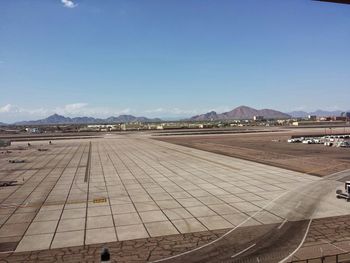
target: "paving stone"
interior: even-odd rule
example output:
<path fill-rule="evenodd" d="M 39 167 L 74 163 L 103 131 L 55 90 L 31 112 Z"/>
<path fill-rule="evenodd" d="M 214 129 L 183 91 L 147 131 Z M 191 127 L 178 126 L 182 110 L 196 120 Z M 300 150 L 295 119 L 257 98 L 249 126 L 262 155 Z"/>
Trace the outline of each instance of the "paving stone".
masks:
<path fill-rule="evenodd" d="M 50 211 L 44 210 L 46 211 L 39 211 L 39 212 L 34 219 L 34 221 L 55 221 L 59 220 L 60 217 L 62 212 L 60 211 L 62 210 L 54 210 Z"/>
<path fill-rule="evenodd" d="M 141 218 L 144 223 L 152 222 L 163 221 L 167 220 L 166 216 L 164 215 L 162 211 L 158 210 L 160 211 L 152 211 L 140 212 L 139 214 Z"/>
<path fill-rule="evenodd" d="M 122 204 L 118 205 L 111 205 L 113 214 L 118 214 L 131 213 L 136 212 L 136 211 L 133 205 L 131 204 Z"/>
<path fill-rule="evenodd" d="M 111 210 L 109 206 L 103 206 L 101 207 L 88 207 L 88 214 L 87 212 L 88 217 L 96 216 L 111 215 Z"/>
<path fill-rule="evenodd" d="M 176 208 L 172 209 L 167 209 L 163 210 L 163 211 L 170 220 L 179 219 L 189 218 L 193 217 L 186 209 L 182 208 Z"/>
<path fill-rule="evenodd" d="M 16 213 L 9 217 L 9 218 L 7 222 L 8 224 L 23 223 L 27 223 L 32 221 L 36 214 L 37 213 Z"/>
<path fill-rule="evenodd" d="M 207 206 L 218 214 L 221 215 L 227 214 L 240 213 L 240 211 L 229 205 L 225 204 L 215 204 L 213 205 L 209 205 Z"/>
<path fill-rule="evenodd" d="M 121 214 L 113 215 L 115 221 L 115 225 L 118 226 L 132 225 L 141 224 L 142 222 L 138 214 L 136 213 L 129 213 L 127 214 Z"/>
<path fill-rule="evenodd" d="M 142 238 L 148 238 L 149 236 L 147 232 L 142 224 L 138 224 L 136 225 L 132 225 L 118 226 L 116 227 L 118 239 L 121 240 L 130 240 Z"/>
<path fill-rule="evenodd" d="M 210 230 L 219 229 L 224 229 L 229 228 L 234 226 L 231 224 L 226 220 L 220 216 L 208 216 L 206 217 L 198 217 L 198 220 Z"/>
<path fill-rule="evenodd" d="M 183 199 L 179 199 L 177 200 L 182 206 L 187 207 L 199 206 L 204 205 L 201 202 L 194 198 L 185 198 Z"/>
<path fill-rule="evenodd" d="M 104 243 L 109 242 L 117 241 L 115 230 L 113 227 L 109 227 L 107 228 L 87 229 L 86 232 L 86 239 L 85 243 L 88 244 Z"/>
<path fill-rule="evenodd" d="M 138 212 L 150 211 L 155 210 L 159 210 L 159 206 L 154 202 L 152 201 L 150 202 L 135 202 L 134 204 Z"/>
<path fill-rule="evenodd" d="M 197 219 L 193 218 L 185 218 L 187 219 L 183 219 L 173 220 L 172 222 L 181 233 L 189 233 L 194 232 L 205 231 L 208 229 L 200 223 Z"/>
<path fill-rule="evenodd" d="M 57 233 L 56 234 L 53 240 L 51 248 L 56 248 L 74 246 L 79 246 L 84 244 L 84 231 L 80 231 L 73 231 Z"/>
<path fill-rule="evenodd" d="M 177 208 L 181 208 L 181 205 L 177 202 L 174 200 L 159 200 L 161 201 L 156 201 L 156 202 L 161 209 L 168 209 Z"/>
<path fill-rule="evenodd" d="M 179 233 L 173 225 L 168 221 L 164 221 L 160 222 L 157 222 L 145 223 L 145 226 L 147 230 L 151 237 L 161 236 L 168 235 L 177 234 Z"/>
<path fill-rule="evenodd" d="M 113 222 L 113 218 L 112 215 L 108 215 L 104 216 L 96 216 L 88 217 L 87 220 L 87 229 L 101 228 L 108 227 L 112 227 L 114 226 Z"/>
<path fill-rule="evenodd" d="M 26 233 L 26 235 L 27 235 L 46 234 L 55 232 L 58 221 L 45 221 L 41 222 L 33 222 L 29 227 Z"/>
<path fill-rule="evenodd" d="M 0 237 L 4 237 L 19 236 L 23 235 L 26 230 L 28 226 L 28 224 L 23 224 L 24 223 L 20 224 L 6 224 L 1 227 L 0 232 Z"/>
<path fill-rule="evenodd" d="M 83 230 L 85 227 L 85 218 L 78 218 L 74 219 L 64 219 L 60 220 L 57 230 L 59 232 L 71 231 L 78 230 Z"/>
<path fill-rule="evenodd" d="M 217 214 L 212 210 L 206 206 L 197 206 L 195 207 L 187 207 L 187 209 L 193 216 L 198 217 L 209 216 L 213 216 Z"/>
<path fill-rule="evenodd" d="M 48 249 L 50 245 L 51 241 L 53 237 L 53 233 L 49 234 L 42 234 L 31 236 L 24 236 L 20 243 L 19 244 L 16 249 L 16 252 L 28 251 L 39 250 Z"/>
<path fill-rule="evenodd" d="M 86 209 L 84 208 L 79 208 L 75 209 L 64 209 L 63 213 L 62 214 L 62 219 L 80 218 L 85 218 L 86 214 Z"/>

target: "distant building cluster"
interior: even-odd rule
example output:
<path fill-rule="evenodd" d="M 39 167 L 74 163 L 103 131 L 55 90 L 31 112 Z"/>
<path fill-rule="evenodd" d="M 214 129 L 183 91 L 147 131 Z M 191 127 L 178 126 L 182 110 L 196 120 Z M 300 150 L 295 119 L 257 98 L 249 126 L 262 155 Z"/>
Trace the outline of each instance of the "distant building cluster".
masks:
<path fill-rule="evenodd" d="M 344 112 L 339 116 L 328 116 L 318 117 L 314 115 L 309 115 L 306 119 L 302 119 L 294 121 L 293 121 L 292 125 L 295 126 L 337 126 L 346 125 L 350 120 L 350 112 Z"/>

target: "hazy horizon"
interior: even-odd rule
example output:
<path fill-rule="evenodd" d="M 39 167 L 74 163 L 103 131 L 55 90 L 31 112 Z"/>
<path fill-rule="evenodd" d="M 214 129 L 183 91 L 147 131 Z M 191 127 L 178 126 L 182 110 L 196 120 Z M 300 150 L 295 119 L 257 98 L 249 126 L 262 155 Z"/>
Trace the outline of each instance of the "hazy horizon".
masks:
<path fill-rule="evenodd" d="M 147 115 L 143 114 L 139 115 L 128 112 L 123 112 L 115 114 L 111 113 L 110 115 L 106 114 L 107 115 L 95 115 L 97 114 L 89 115 L 84 112 L 84 111 L 73 113 L 66 112 L 62 112 L 62 109 L 55 109 L 57 111 L 47 112 L 48 115 L 44 115 L 40 118 L 32 119 L 29 118 L 25 119 L 20 119 L 13 121 L 8 122 L 0 120 L 0 122 L 8 124 L 24 121 L 35 121 L 40 119 L 44 119 L 53 115 L 58 115 L 71 118 L 80 117 L 92 117 L 98 119 L 106 119 L 110 117 L 117 117 L 120 115 L 132 115 L 136 117 L 157 118 L 166 121 L 175 121 L 188 118 L 193 116 L 207 113 L 211 111 L 215 111 L 215 110 L 209 110 L 197 113 L 198 114 L 188 115 L 166 116 L 162 116 L 151 114 L 153 115 Z M 350 111 L 350 110 L 329 110 L 318 109 L 311 111 L 295 110 L 297 111 L 282 112 L 288 114 L 295 112 L 300 112 L 313 113 L 318 111 L 335 112 L 346 112 Z M 222 113 L 233 110 L 236 107 L 223 111 L 216 111 L 218 113 Z M 258 110 L 267 109 L 265 108 L 259 108 Z M 247 106 L 245 105 L 241 105 L 237 107 L 243 106 Z M 277 109 L 271 109 L 274 110 L 279 110 Z"/>
<path fill-rule="evenodd" d="M 183 118 L 212 111 L 225 112 L 243 104 L 258 109 L 269 108 L 284 112 L 326 110 L 349 110 L 347 94 L 350 87 L 350 49 L 350 6 L 302 0 L 286 1 L 275 0 L 267 1 L 256 0 L 236 1 L 189 0 L 184 2 L 154 0 L 146 1 L 111 1 L 75 0 L 31 1 L 20 0 L 0 2 L 0 34 L 2 40 L 0 46 L 0 122 L 11 123 L 16 121 L 42 119 L 54 113 L 70 117 L 78 116 L 105 117 L 127 114 L 138 116 L 169 118 Z"/>

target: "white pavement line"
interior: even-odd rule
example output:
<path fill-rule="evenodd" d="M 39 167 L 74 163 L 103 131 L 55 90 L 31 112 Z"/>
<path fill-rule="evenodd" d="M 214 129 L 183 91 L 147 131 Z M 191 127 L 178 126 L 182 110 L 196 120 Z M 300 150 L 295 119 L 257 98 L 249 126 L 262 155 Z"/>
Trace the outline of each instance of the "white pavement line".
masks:
<path fill-rule="evenodd" d="M 337 180 L 341 179 L 346 176 L 347 176 L 349 175 L 345 173 L 350 173 L 350 169 L 348 169 L 346 170 L 340 171 L 326 176 L 321 179 L 330 180 Z"/>
<path fill-rule="evenodd" d="M 342 251 L 348 253 L 346 252 L 350 252 L 339 247 L 332 243 L 331 243 L 328 241 L 324 239 L 321 240 L 329 244 L 330 245 L 331 245 L 336 248 Z"/>
<path fill-rule="evenodd" d="M 256 245 L 257 244 L 252 244 L 252 245 L 237 253 L 231 256 L 231 258 L 234 258 L 242 254 L 250 249 Z"/>
<path fill-rule="evenodd" d="M 11 204 L 2 204 L 1 203 L 0 208 L 13 208 L 22 207 L 20 208 L 26 207 L 28 203 L 23 204 L 25 205 L 19 204 L 9 203 Z"/>
<path fill-rule="evenodd" d="M 19 207 L 22 208 L 27 207 L 28 203 L 29 202 L 25 203 L 24 205 L 18 204 L 20 205 L 16 204 L 4 204 L 0 205 L 0 208 L 11 208 L 15 207 L 15 208 Z"/>
<path fill-rule="evenodd" d="M 223 235 L 216 239 L 208 243 L 201 246 L 185 252 L 172 256 L 165 258 L 152 261 L 152 263 L 160 262 L 176 258 L 194 252 L 203 248 L 211 245 L 217 242 L 222 239 L 226 236 L 233 232 L 235 230 L 242 225 L 262 211 L 272 203 L 279 199 L 283 196 L 290 192 L 291 191 L 286 191 L 288 192 L 285 192 L 279 196 L 272 200 L 262 208 L 251 216 L 246 219 L 238 225 L 227 232 Z"/>
<path fill-rule="evenodd" d="M 278 229 L 281 229 L 288 220 L 286 219 L 279 225 Z"/>
<path fill-rule="evenodd" d="M 289 255 L 285 258 L 279 261 L 278 263 L 283 263 L 285 262 L 295 254 L 302 246 L 305 241 L 310 228 L 312 221 L 312 217 L 309 222 L 304 236 L 298 247 Z"/>
<path fill-rule="evenodd" d="M 0 208 L 10 208 L 17 207 L 19 206 L 13 205 L 9 205 L 3 204 L 5 205 L 1 205 Z"/>

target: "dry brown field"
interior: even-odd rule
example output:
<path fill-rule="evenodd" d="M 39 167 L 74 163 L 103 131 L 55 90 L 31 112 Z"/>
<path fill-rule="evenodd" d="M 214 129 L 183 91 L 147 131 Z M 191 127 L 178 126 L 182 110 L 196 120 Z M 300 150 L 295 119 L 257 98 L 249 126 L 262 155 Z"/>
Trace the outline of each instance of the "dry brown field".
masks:
<path fill-rule="evenodd" d="M 350 168 L 350 148 L 325 147 L 323 144 L 307 144 L 297 143 L 291 144 L 286 142 L 292 135 L 311 134 L 316 134 L 324 131 L 322 130 L 292 130 L 281 132 L 247 133 L 223 135 L 213 135 L 171 136 L 157 137 L 156 139 L 180 145 L 225 155 L 249 160 L 292 170 L 311 174 L 319 176 L 323 176 L 348 169 Z"/>

